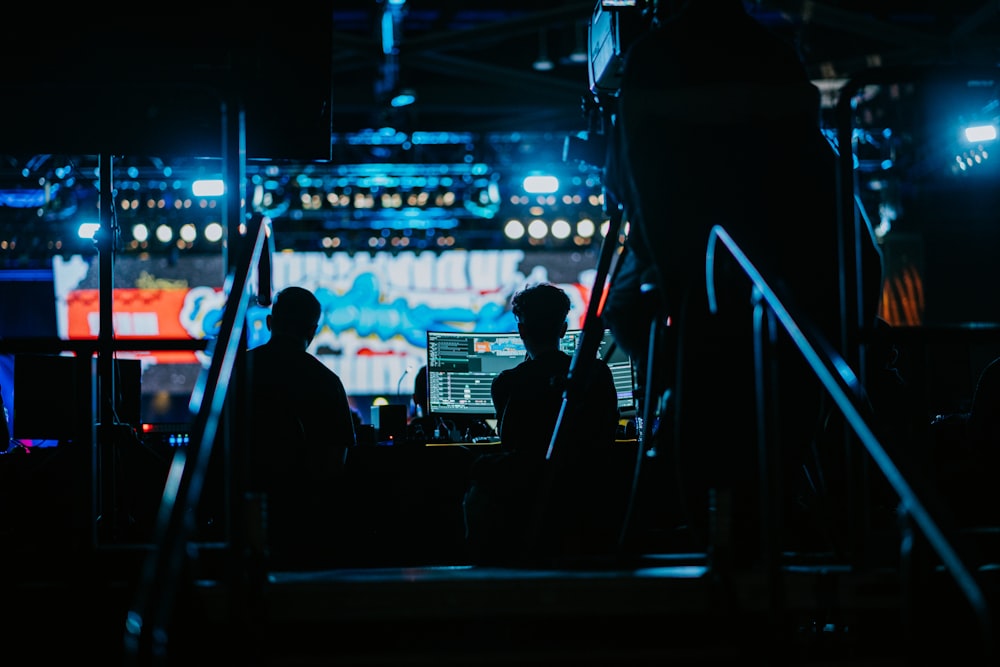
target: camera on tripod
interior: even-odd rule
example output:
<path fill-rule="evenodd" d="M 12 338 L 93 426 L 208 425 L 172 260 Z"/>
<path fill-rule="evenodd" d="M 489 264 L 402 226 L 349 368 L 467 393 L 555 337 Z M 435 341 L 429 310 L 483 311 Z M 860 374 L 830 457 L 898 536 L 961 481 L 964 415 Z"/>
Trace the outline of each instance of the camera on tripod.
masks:
<path fill-rule="evenodd" d="M 611 121 L 609 117 L 619 92 L 626 53 L 633 40 L 655 24 L 657 0 L 598 0 L 591 17 L 588 30 L 588 64 L 589 94 L 582 98 L 582 111 L 588 122 L 588 129 L 566 138 L 564 142 L 563 162 L 578 162 L 599 169 L 604 167 L 607 146 L 606 135 Z"/>

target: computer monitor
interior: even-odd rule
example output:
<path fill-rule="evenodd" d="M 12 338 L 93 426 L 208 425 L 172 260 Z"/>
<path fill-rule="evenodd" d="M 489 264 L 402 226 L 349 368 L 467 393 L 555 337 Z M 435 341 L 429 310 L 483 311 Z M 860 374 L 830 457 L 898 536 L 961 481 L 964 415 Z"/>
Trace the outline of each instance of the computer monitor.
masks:
<path fill-rule="evenodd" d="M 80 429 L 96 417 L 93 408 L 99 388 L 96 357 L 82 359 L 76 356 L 38 353 L 19 353 L 14 356 L 12 418 L 12 437 L 18 441 L 53 442 L 76 440 L 82 436 Z M 128 424 L 135 428 L 141 428 L 141 361 L 132 359 L 114 359 L 112 367 L 115 374 L 114 422 Z"/>
<path fill-rule="evenodd" d="M 12 437 L 20 441 L 60 441 L 77 439 L 91 390 L 86 383 L 86 375 L 81 366 L 82 361 L 76 357 L 51 354 L 20 353 L 15 355 L 14 364 Z"/>
<path fill-rule="evenodd" d="M 427 336 L 427 354 L 428 410 L 431 415 L 446 417 L 465 416 L 484 418 L 496 417 L 491 395 L 492 380 L 502 371 L 515 366 L 525 359 L 526 351 L 519 335 L 511 332 L 456 332 L 428 331 Z M 632 365 L 628 357 L 618 349 L 609 331 L 605 331 L 598 353 L 611 367 L 618 396 L 618 409 L 627 411 L 635 408 Z M 561 349 L 570 355 L 574 354 L 582 334 L 582 330 L 569 330 L 561 341 Z"/>
<path fill-rule="evenodd" d="M 611 331 L 605 329 L 598 351 L 598 356 L 607 363 L 612 372 L 618 400 L 619 413 L 623 416 L 633 416 L 638 406 L 635 388 L 635 375 L 633 363 L 628 354 L 618 346 Z"/>

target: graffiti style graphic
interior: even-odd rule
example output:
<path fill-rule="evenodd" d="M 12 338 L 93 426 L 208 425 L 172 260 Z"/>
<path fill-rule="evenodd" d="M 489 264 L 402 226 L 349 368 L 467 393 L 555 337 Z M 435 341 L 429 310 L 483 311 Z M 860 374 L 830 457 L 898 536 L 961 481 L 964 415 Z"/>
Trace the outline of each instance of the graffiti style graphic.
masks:
<path fill-rule="evenodd" d="M 313 290 L 323 306 L 322 320 L 310 350 L 341 376 L 350 393 L 358 395 L 412 394 L 413 370 L 426 362 L 426 334 L 429 330 L 503 332 L 517 329 L 508 305 L 511 294 L 527 284 L 549 280 L 562 286 L 572 299 L 570 328 L 581 328 L 587 308 L 596 259 L 589 254 L 543 253 L 527 255 L 520 250 L 455 251 L 440 253 L 365 254 L 279 253 L 274 256 L 272 273 L 275 290 L 294 284 Z M 204 280 L 213 273 L 202 266 L 171 266 L 172 276 L 164 275 L 168 267 L 143 266 L 141 257 L 118 258 L 112 320 L 117 338 L 210 339 L 218 334 L 225 302 L 221 274 L 216 281 Z M 100 328 L 99 294 L 93 273 L 97 270 L 77 258 L 55 264 L 59 334 L 64 339 L 97 338 Z M 270 337 L 266 325 L 267 307 L 252 306 L 247 313 L 247 335 L 250 348 L 262 344 Z M 136 355 L 147 365 L 169 363 L 203 364 L 203 353 L 158 351 Z M 175 280 L 174 275 L 201 276 L 206 284 Z M 177 260 L 195 263 L 206 258 L 192 257 Z M 121 276 L 136 276 L 126 287 Z M 144 382 L 144 392 L 158 391 Z"/>

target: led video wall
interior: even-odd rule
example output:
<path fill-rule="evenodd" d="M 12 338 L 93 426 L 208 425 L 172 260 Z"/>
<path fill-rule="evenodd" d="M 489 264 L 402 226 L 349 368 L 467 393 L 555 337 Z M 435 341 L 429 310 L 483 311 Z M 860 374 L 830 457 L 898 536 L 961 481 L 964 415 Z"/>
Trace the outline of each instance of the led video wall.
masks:
<path fill-rule="evenodd" d="M 390 400 L 411 395 L 416 370 L 426 362 L 426 331 L 516 331 L 516 325 L 508 306 L 511 294 L 529 283 L 548 281 L 561 285 L 572 298 L 571 327 L 582 327 L 596 268 L 596 254 L 513 250 L 456 250 L 439 253 L 276 253 L 272 267 L 275 290 L 294 284 L 312 289 L 323 305 L 322 326 L 309 349 L 341 377 L 360 408 L 371 396 L 387 396 Z M 125 256 L 116 259 L 113 317 L 116 338 L 126 344 L 128 338 L 203 339 L 217 335 L 225 300 L 222 258 L 216 256 L 146 257 Z M 100 332 L 99 265 L 92 257 L 53 257 L 53 279 L 58 337 L 67 340 L 96 338 Z M 158 412 L 177 414 L 177 402 L 186 400 L 207 357 L 200 351 L 133 351 L 119 354 L 142 360 L 146 421 L 156 421 Z M 248 312 L 248 341 L 250 348 L 267 341 L 266 308 L 254 305 Z"/>

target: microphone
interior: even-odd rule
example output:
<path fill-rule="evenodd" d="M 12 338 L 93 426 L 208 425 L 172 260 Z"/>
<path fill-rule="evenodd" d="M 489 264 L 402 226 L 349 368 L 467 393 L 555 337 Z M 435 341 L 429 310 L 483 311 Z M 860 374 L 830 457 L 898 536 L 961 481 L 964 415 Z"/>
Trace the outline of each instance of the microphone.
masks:
<path fill-rule="evenodd" d="M 401 396 L 401 387 L 402 383 L 406 376 L 412 372 L 415 368 L 413 362 L 408 362 L 403 372 L 398 381 L 397 386 L 397 397 Z"/>

